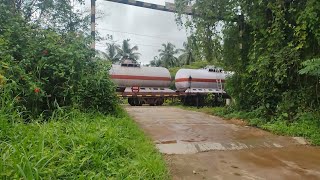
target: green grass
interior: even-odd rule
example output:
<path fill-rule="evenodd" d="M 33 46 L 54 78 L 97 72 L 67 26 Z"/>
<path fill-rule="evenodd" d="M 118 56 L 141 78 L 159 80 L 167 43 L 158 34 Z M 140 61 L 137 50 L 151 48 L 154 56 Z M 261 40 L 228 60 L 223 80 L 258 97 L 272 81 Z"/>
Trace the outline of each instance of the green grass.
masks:
<path fill-rule="evenodd" d="M 261 128 L 268 130 L 274 133 L 282 135 L 297 136 L 307 138 L 314 145 L 320 145 L 320 120 L 310 113 L 308 114 L 306 113 L 301 115 L 301 117 L 297 120 L 291 123 L 287 123 L 286 121 L 277 120 L 265 123 L 266 124 L 261 125 Z"/>
<path fill-rule="evenodd" d="M 307 112 L 298 114 L 296 118 L 293 122 L 289 122 L 279 117 L 273 119 L 268 121 L 260 117 L 254 112 L 233 111 L 225 107 L 206 107 L 198 109 L 194 107 L 185 107 L 179 106 L 185 109 L 192 110 L 222 117 L 226 119 L 236 118 L 246 121 L 249 125 L 257 127 L 271 132 L 279 135 L 296 136 L 303 137 L 307 139 L 314 145 L 320 145 L 320 120 L 319 115 L 314 112 Z"/>
<path fill-rule="evenodd" d="M 157 152 L 153 144 L 127 115 L 120 117 L 105 116 L 100 114 L 88 113 L 81 113 L 73 110 L 67 117 L 52 120 L 48 122 L 16 123 L 7 123 L 6 119 L 0 117 L 0 179 L 168 179 L 168 174 L 165 163 L 160 153 Z"/>

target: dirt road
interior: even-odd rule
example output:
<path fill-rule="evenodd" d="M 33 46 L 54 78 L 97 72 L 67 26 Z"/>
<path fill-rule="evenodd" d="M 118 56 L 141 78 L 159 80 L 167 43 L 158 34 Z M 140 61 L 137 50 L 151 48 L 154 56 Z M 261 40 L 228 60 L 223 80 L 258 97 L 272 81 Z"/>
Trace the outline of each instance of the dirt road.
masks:
<path fill-rule="evenodd" d="M 295 138 L 279 136 L 251 127 L 246 126 L 240 121 L 227 121 L 220 118 L 197 112 L 188 111 L 173 107 L 150 107 L 146 106 L 138 107 L 128 107 L 126 109 L 139 125 L 154 141 L 160 152 L 163 153 L 167 162 L 173 179 L 270 179 L 320 179 L 320 148 L 307 146 L 302 138 Z"/>

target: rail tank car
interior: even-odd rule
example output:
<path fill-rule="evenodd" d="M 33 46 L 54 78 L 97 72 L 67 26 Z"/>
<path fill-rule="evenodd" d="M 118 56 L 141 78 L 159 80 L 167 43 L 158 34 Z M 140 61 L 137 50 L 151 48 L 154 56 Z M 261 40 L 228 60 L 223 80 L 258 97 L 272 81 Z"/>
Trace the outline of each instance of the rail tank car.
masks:
<path fill-rule="evenodd" d="M 112 65 L 112 67 L 110 70 L 110 74 L 111 78 L 118 87 L 132 87 L 136 86 L 141 87 L 159 87 L 168 88 L 171 82 L 171 77 L 169 72 L 168 69 L 160 67 L 146 67 L 140 66 L 140 64 L 133 63 L 129 60 L 127 60 L 118 65 Z"/>
<path fill-rule="evenodd" d="M 162 105 L 164 102 L 164 94 L 174 93 L 176 92 L 168 88 L 171 82 L 171 76 L 168 69 L 161 67 L 144 67 L 130 60 L 125 60 L 119 65 L 113 65 L 109 72 L 110 76 L 113 81 L 117 86 L 117 92 L 121 92 L 123 97 L 128 97 L 128 103 L 133 106 L 140 106 L 143 104 L 158 105 Z"/>
<path fill-rule="evenodd" d="M 207 67 L 203 69 L 181 69 L 176 73 L 175 80 L 175 84 L 177 91 L 182 92 L 187 91 L 185 90 L 192 91 L 203 91 L 208 90 L 213 91 L 222 90 L 226 75 L 223 70 L 218 68 L 212 67 Z"/>

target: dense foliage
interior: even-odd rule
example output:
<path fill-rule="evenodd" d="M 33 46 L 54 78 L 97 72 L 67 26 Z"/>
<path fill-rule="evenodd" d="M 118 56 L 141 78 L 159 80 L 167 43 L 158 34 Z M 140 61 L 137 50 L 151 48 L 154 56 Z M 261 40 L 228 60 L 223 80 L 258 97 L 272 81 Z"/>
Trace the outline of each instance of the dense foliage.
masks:
<path fill-rule="evenodd" d="M 108 69 L 110 65 L 94 58 L 94 52 L 90 47 L 90 38 L 84 33 L 70 29 L 69 24 L 60 23 L 60 25 L 65 25 L 64 31 L 61 31 L 61 26 L 57 29 L 48 27 L 44 24 L 40 22 L 38 23 L 26 18 L 24 12 L 29 6 L 17 8 L 18 4 L 4 3 L 0 3 L 0 75 L 1 111 L 9 111 L 3 114 L 15 114 L 26 119 L 30 119 L 41 116 L 49 117 L 55 110 L 64 107 L 78 106 L 85 110 L 89 108 L 97 108 L 106 113 L 112 113 L 116 108 L 116 100 L 114 92 L 114 87 L 108 76 Z M 47 10 L 53 8 L 44 6 L 41 12 Z"/>
<path fill-rule="evenodd" d="M 235 100 L 235 108 L 239 110 L 250 111 L 254 110 L 262 116 L 269 120 L 276 116 L 289 121 L 294 121 L 299 113 L 310 111 L 318 111 L 320 106 L 319 78 L 320 52 L 320 4 L 319 0 L 298 1 L 288 0 L 282 1 L 270 0 L 233 0 L 229 1 L 221 0 L 175 0 L 181 12 L 186 5 L 193 4 L 194 15 L 184 24 L 192 30 L 200 49 L 208 61 L 219 62 L 228 70 L 234 71 L 234 75 L 227 81 L 227 91 Z M 177 22 L 182 23 L 180 14 Z"/>

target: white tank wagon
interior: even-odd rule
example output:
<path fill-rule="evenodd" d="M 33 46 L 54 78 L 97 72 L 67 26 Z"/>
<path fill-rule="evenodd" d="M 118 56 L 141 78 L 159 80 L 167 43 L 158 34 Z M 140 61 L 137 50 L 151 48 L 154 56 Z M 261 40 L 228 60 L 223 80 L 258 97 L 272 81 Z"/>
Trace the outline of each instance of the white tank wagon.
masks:
<path fill-rule="evenodd" d="M 224 84 L 227 74 L 226 72 L 221 69 L 211 66 L 209 66 L 203 69 L 181 69 L 176 73 L 175 80 L 175 85 L 178 92 L 184 92 L 185 94 L 180 98 L 185 105 L 203 105 L 206 97 L 210 94 L 213 94 L 213 104 L 219 104 L 219 100 L 226 96 L 226 92 L 224 90 Z"/>
<path fill-rule="evenodd" d="M 169 70 L 165 68 L 161 67 L 145 67 L 133 62 L 130 60 L 125 60 L 119 65 L 112 65 L 109 73 L 112 80 L 117 86 L 117 91 L 122 92 L 122 96 L 128 97 L 128 101 L 130 105 L 140 105 L 144 104 L 157 105 L 162 105 L 164 101 L 163 95 L 170 93 L 174 93 L 176 92 L 168 88 L 171 82 L 171 76 Z M 135 97 L 129 97 L 134 93 Z"/>
<path fill-rule="evenodd" d="M 112 65 L 112 67 L 110 70 L 110 75 L 115 84 L 119 87 L 130 87 L 134 86 L 145 87 L 169 87 L 171 81 L 171 77 L 169 72 L 168 69 L 160 67 L 145 67 L 141 66 L 135 67 L 126 66 L 122 65 Z"/>
<path fill-rule="evenodd" d="M 175 84 L 177 91 L 191 91 L 189 92 L 198 91 L 221 91 L 223 90 L 223 86 L 226 78 L 226 73 L 221 69 L 213 67 L 206 67 L 208 68 L 200 69 L 181 69 L 176 73 L 175 80 Z"/>

